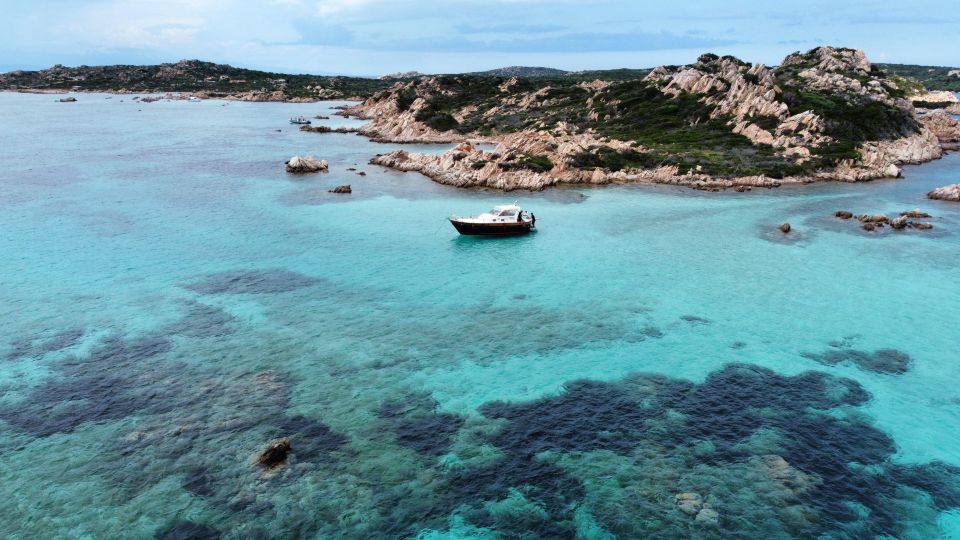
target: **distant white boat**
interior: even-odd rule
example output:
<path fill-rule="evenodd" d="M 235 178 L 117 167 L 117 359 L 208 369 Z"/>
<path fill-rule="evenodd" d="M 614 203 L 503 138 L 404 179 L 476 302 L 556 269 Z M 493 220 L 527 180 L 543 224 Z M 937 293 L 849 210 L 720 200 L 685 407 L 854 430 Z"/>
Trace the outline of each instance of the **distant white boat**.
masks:
<path fill-rule="evenodd" d="M 59 102 L 64 103 L 71 102 L 75 102 L 78 100 L 74 97 L 70 96 L 70 97 L 59 98 Z"/>
<path fill-rule="evenodd" d="M 303 116 L 298 116 L 294 117 L 290 117 L 290 123 L 293 124 L 311 124 L 310 120 Z"/>

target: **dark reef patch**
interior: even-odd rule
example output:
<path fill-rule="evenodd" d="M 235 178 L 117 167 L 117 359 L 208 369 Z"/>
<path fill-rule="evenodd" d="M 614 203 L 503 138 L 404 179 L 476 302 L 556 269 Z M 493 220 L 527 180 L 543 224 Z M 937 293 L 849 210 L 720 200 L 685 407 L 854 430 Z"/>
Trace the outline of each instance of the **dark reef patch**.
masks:
<path fill-rule="evenodd" d="M 463 419 L 459 416 L 447 413 L 437 413 L 421 417 L 401 419 L 396 426 L 397 443 L 423 454 L 438 456 L 447 452 L 451 444 L 451 440 L 463 424 Z"/>
<path fill-rule="evenodd" d="M 712 322 L 708 319 L 697 316 L 691 315 L 682 315 L 680 319 L 693 325 L 704 325 L 709 324 Z"/>
<path fill-rule="evenodd" d="M 222 534 L 216 529 L 207 525 L 185 520 L 178 520 L 159 530 L 154 537 L 158 540 L 219 540 Z"/>
<path fill-rule="evenodd" d="M 215 492 L 212 478 L 208 471 L 202 467 L 198 467 L 187 472 L 181 484 L 185 490 L 197 496 L 206 498 L 213 496 Z"/>
<path fill-rule="evenodd" d="M 656 326 L 650 325 L 643 327 L 640 331 L 643 336 L 654 339 L 658 339 L 663 337 L 663 332 Z"/>
<path fill-rule="evenodd" d="M 865 403 L 870 397 L 856 381 L 813 371 L 788 377 L 758 366 L 732 364 L 710 374 L 702 384 L 657 375 L 635 374 L 618 382 L 572 381 L 560 395 L 523 403 L 490 402 L 479 407 L 484 416 L 498 420 L 498 429 L 481 438 L 503 452 L 499 460 L 480 466 L 455 467 L 445 478 L 445 509 L 464 507 L 463 517 L 476 526 L 493 526 L 508 536 L 574 536 L 574 509 L 597 500 L 586 496 L 588 488 L 558 465 L 565 457 L 618 455 L 638 467 L 644 466 L 645 456 L 663 456 L 653 470 L 665 479 L 668 494 L 689 491 L 692 482 L 719 515 L 716 527 L 707 537 L 737 536 L 755 512 L 772 517 L 762 525 L 767 536 L 815 537 L 826 534 L 852 538 L 900 534 L 916 525 L 902 514 L 906 487 L 929 492 L 936 510 L 960 507 L 960 469 L 942 464 L 900 466 L 889 461 L 897 448 L 886 434 L 844 410 Z M 636 510 L 648 512 L 646 521 L 624 511 L 623 502 L 589 510 L 599 525 L 616 536 L 656 535 L 671 537 L 688 535 L 693 519 L 676 509 L 671 496 L 638 501 Z M 518 519 L 506 519 L 488 504 L 519 495 L 537 510 Z M 735 502 L 736 493 L 755 493 L 749 504 Z M 646 475 L 634 478 L 620 482 L 646 482 Z M 714 471 L 697 480 L 702 471 Z"/>
<path fill-rule="evenodd" d="M 635 399 L 611 384 L 595 381 L 584 380 L 566 383 L 564 392 L 558 396 L 522 404 L 493 402 L 481 405 L 480 412 L 489 418 L 505 419 L 509 421 L 491 441 L 494 445 L 511 453 L 523 456 L 532 456 L 545 451 L 588 451 L 602 449 L 624 452 L 632 448 L 636 440 L 642 438 L 648 413 Z"/>
<path fill-rule="evenodd" d="M 164 333 L 198 338 L 223 336 L 233 332 L 232 324 L 237 319 L 220 308 L 197 302 L 185 302 L 185 312 L 181 318 L 164 329 Z"/>
<path fill-rule="evenodd" d="M 902 374 L 907 372 L 912 358 L 906 353 L 893 349 L 880 349 L 871 353 L 859 350 L 843 348 L 837 348 L 833 350 L 828 350 L 818 354 L 807 352 L 800 354 L 804 357 L 826 365 L 836 365 L 842 363 L 851 363 L 865 370 L 878 373 L 895 374 Z M 832 342 L 831 346 L 836 347 Z"/>
<path fill-rule="evenodd" d="M 169 375 L 168 369 L 153 369 L 148 360 L 171 349 L 172 343 L 166 338 L 149 336 L 128 340 L 115 335 L 104 339 L 87 358 L 71 357 L 55 365 L 56 373 L 31 391 L 26 402 L 0 412 L 0 417 L 15 428 L 41 437 L 63 432 L 71 432 L 83 423 L 122 418 L 143 410 L 160 410 L 164 405 L 165 401 L 156 399 L 152 385 Z"/>
<path fill-rule="evenodd" d="M 48 336 L 37 336 L 19 339 L 11 343 L 11 349 L 6 356 L 8 360 L 15 360 L 19 358 L 41 356 L 48 353 L 60 351 L 64 349 L 69 348 L 77 344 L 85 336 L 85 330 L 81 328 L 72 328 L 60 331 Z"/>
<path fill-rule="evenodd" d="M 287 292 L 319 284 L 324 280 L 279 268 L 274 269 L 259 269 L 228 271 L 208 275 L 192 283 L 183 285 L 184 288 L 200 294 L 210 295 L 227 294 L 270 294 Z"/>
<path fill-rule="evenodd" d="M 279 423 L 275 431 L 276 436 L 284 437 L 290 440 L 293 454 L 298 461 L 316 461 L 329 456 L 330 452 L 336 451 L 349 442 L 347 437 L 331 430 L 329 426 L 319 421 L 300 415 L 283 418 Z"/>
<path fill-rule="evenodd" d="M 452 443 L 452 439 L 463 425 L 464 419 L 458 415 L 435 412 L 438 404 L 428 393 L 414 393 L 401 399 L 383 402 L 378 412 L 379 417 L 389 422 L 399 444 L 422 454 L 435 457 L 442 455 L 448 451 Z"/>

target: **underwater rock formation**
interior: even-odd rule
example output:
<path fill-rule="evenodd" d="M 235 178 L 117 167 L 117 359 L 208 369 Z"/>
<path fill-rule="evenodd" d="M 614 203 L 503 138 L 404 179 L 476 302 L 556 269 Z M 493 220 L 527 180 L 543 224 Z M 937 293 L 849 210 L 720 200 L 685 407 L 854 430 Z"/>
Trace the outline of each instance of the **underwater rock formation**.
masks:
<path fill-rule="evenodd" d="M 906 373 L 911 362 L 911 357 L 906 353 L 893 349 L 880 349 L 872 353 L 851 349 L 841 348 L 827 351 L 819 354 L 811 353 L 803 353 L 802 356 L 827 365 L 834 365 L 848 362 L 868 371 L 891 374 L 901 374 Z"/>
<path fill-rule="evenodd" d="M 11 345 L 11 349 L 6 356 L 6 360 L 14 360 L 25 357 L 38 356 L 67 349 L 79 343 L 86 333 L 83 328 L 71 328 L 56 332 L 51 335 L 39 335 L 15 340 Z"/>
<path fill-rule="evenodd" d="M 322 280 L 280 268 L 274 269 L 259 269 L 228 271 L 208 275 L 192 283 L 181 286 L 196 293 L 207 295 L 230 294 L 270 294 L 287 292 L 302 288 L 320 284 Z"/>
<path fill-rule="evenodd" d="M 900 466 L 888 461 L 896 449 L 890 438 L 855 415 L 843 414 L 844 407 L 862 405 L 870 396 L 854 381 L 811 372 L 789 377 L 755 366 L 734 364 L 710 374 L 701 385 L 657 375 L 635 375 L 618 382 L 576 381 L 567 383 L 562 394 L 523 403 L 486 403 L 479 409 L 486 417 L 500 420 L 499 429 L 485 440 L 503 452 L 501 457 L 486 467 L 457 467 L 446 476 L 446 509 L 467 503 L 465 515 L 474 526 L 495 525 L 501 533 L 574 536 L 573 508 L 586 509 L 605 532 L 622 537 L 689 537 L 689 525 L 716 527 L 718 536 L 770 537 L 865 536 L 901 533 L 919 526 L 899 513 L 897 504 L 913 490 L 926 490 L 938 511 L 960 506 L 960 476 L 955 468 L 939 464 Z M 544 513 L 542 518 L 505 520 L 482 501 L 507 500 L 519 491 L 524 502 Z M 676 495 L 664 500 L 652 494 L 671 487 Z M 620 480 L 598 492 L 607 474 Z M 749 498 L 737 501 L 735 493 L 753 493 Z M 923 525 L 936 531 L 935 522 Z"/>

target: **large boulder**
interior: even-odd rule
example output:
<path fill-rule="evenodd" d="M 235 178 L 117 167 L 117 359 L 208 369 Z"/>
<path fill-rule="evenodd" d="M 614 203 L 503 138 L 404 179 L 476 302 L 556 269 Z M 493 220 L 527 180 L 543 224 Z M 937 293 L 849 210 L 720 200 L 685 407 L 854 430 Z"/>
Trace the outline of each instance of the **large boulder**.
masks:
<path fill-rule="evenodd" d="M 337 186 L 333 189 L 329 190 L 329 192 L 339 194 L 348 194 L 352 193 L 352 187 L 348 184 L 346 185 L 341 185 Z"/>
<path fill-rule="evenodd" d="M 949 201 L 956 201 L 960 202 L 960 184 L 953 184 L 937 188 L 927 193 L 927 197 L 931 199 Z"/>
<path fill-rule="evenodd" d="M 328 170 L 329 166 L 327 160 L 318 160 L 312 156 L 294 156 L 285 163 L 287 172 L 296 174 L 317 172 Z"/>

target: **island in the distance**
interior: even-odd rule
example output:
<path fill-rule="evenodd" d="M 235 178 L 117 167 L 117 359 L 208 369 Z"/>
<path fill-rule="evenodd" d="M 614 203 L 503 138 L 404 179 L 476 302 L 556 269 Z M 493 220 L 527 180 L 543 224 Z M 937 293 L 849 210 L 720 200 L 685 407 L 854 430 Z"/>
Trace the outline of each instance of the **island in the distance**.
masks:
<path fill-rule="evenodd" d="M 360 132 L 382 142 L 464 142 L 444 155 L 414 154 L 401 150 L 375 157 L 371 162 L 399 170 L 420 172 L 438 182 L 455 186 L 537 190 L 561 183 L 647 182 L 684 185 L 706 189 L 767 187 L 824 180 L 857 181 L 900 176 L 902 164 L 926 162 L 941 157 L 945 149 L 955 149 L 960 140 L 960 125 L 941 109 L 916 109 L 909 97 L 923 89 L 915 82 L 874 67 L 860 50 L 824 47 L 791 55 L 775 68 L 746 63 L 734 57 L 703 54 L 693 65 L 657 67 L 641 79 L 619 81 L 448 76 L 425 77 L 397 83 L 360 104 L 345 108 L 343 114 L 371 120 Z M 498 144 L 493 151 L 482 150 L 478 141 Z"/>

